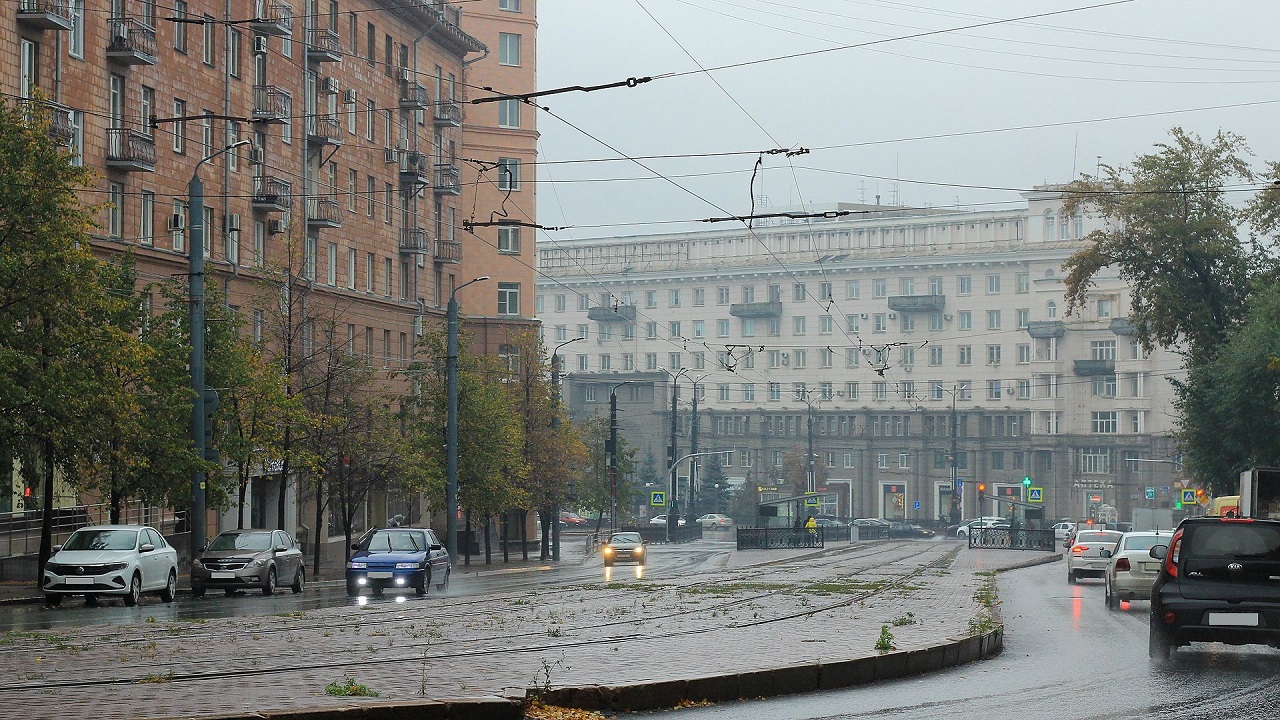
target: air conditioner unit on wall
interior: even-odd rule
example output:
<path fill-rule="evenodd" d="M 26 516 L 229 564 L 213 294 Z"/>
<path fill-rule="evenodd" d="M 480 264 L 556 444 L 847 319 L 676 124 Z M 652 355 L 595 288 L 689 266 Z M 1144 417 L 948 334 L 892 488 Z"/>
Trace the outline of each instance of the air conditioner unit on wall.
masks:
<path fill-rule="evenodd" d="M 233 213 L 226 216 L 226 230 L 229 232 L 237 232 L 241 230 L 241 215 Z"/>
<path fill-rule="evenodd" d="M 400 68 L 399 73 L 399 78 L 400 82 L 407 83 L 411 81 L 413 76 L 412 72 L 407 68 Z"/>
<path fill-rule="evenodd" d="M 264 36 L 255 36 L 254 43 L 253 54 L 260 55 L 265 55 L 268 51 L 268 39 Z"/>
<path fill-rule="evenodd" d="M 392 148 L 384 148 L 384 161 L 387 163 L 393 163 L 397 162 L 396 150 Z"/>
<path fill-rule="evenodd" d="M 343 94 L 343 104 L 350 105 L 354 105 L 357 101 L 357 94 L 355 89 L 346 89 Z"/>
<path fill-rule="evenodd" d="M 168 229 L 171 231 L 179 231 L 185 229 L 185 215 L 181 214 L 172 214 L 168 224 Z"/>
<path fill-rule="evenodd" d="M 285 232 L 285 224 L 283 220 L 277 219 L 272 219 L 267 221 L 266 229 L 268 234 L 273 235 L 281 234 Z"/>
<path fill-rule="evenodd" d="M 249 160 L 250 164 L 261 165 L 265 163 L 265 152 L 263 148 L 255 146 L 250 149 L 249 156 Z"/>
<path fill-rule="evenodd" d="M 332 77 L 325 77 L 321 79 L 319 91 L 324 94 L 337 94 L 340 89 L 339 84 L 337 79 Z"/>
<path fill-rule="evenodd" d="M 895 313 L 890 313 L 889 312 L 888 317 L 889 320 L 893 320 L 897 318 L 897 314 Z"/>

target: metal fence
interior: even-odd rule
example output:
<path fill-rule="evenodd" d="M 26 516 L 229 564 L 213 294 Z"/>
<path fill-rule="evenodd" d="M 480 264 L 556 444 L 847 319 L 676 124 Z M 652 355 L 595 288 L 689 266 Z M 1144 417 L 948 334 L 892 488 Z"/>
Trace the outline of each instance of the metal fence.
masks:
<path fill-rule="evenodd" d="M 969 548 L 990 549 L 1005 549 L 1051 551 L 1056 549 L 1055 531 L 1051 529 L 1044 530 L 997 528 L 971 528 L 968 535 L 968 544 Z"/>
<path fill-rule="evenodd" d="M 756 528 L 738 527 L 736 535 L 736 546 L 738 550 L 751 549 L 816 548 L 825 547 L 825 528 L 820 527 L 811 529 L 781 528 Z"/>
<path fill-rule="evenodd" d="M 7 557 L 34 554 L 39 551 L 43 513 L 39 509 L 0 514 L 0 557 Z M 53 509 L 53 544 L 60 544 L 78 528 L 88 525 L 107 524 L 110 520 L 110 504 L 95 504 Z M 124 524 L 142 524 L 154 526 L 164 534 L 173 533 L 176 520 L 174 510 L 142 505 L 141 501 L 122 505 L 119 523 Z"/>

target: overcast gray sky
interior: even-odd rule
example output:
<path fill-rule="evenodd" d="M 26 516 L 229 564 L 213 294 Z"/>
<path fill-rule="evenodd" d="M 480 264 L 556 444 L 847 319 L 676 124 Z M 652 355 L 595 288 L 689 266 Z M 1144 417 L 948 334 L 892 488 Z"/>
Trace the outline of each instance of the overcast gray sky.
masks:
<path fill-rule="evenodd" d="M 1140 0 L 1106 5 L 1098 0 L 539 0 L 538 87 L 602 84 L 649 76 L 656 79 L 637 86 L 541 97 L 540 149 L 538 221 L 546 226 L 569 225 L 575 229 L 540 235 L 552 238 L 628 235 L 689 228 L 672 222 L 750 212 L 752 171 L 761 150 L 807 147 L 808 155 L 765 155 L 753 192 L 773 206 L 843 202 L 892 203 L 998 209 L 1021 201 L 1017 190 L 1093 171 L 1097 162 L 1124 163 L 1161 141 L 1175 124 L 1206 136 L 1223 129 L 1244 135 L 1256 154 L 1256 167 L 1280 157 L 1280 3 L 1273 0 Z M 1076 8 L 1073 12 L 909 39 L 891 38 Z M 619 158 L 685 154 L 693 157 L 630 162 Z"/>

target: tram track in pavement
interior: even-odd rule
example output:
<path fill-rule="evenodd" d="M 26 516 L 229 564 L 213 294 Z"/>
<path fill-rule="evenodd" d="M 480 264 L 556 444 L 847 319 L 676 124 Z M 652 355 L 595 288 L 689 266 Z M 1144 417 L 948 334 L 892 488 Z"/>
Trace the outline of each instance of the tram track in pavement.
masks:
<path fill-rule="evenodd" d="M 547 638 L 547 629 L 543 626 L 519 632 L 450 639 L 433 637 L 396 646 L 396 652 L 377 658 L 342 656 L 330 659 L 298 661 L 298 652 L 292 648 L 255 655 L 235 654 L 236 669 L 226 669 L 227 658 L 219 657 L 185 659 L 179 662 L 190 669 L 176 671 L 172 665 L 163 679 L 165 684 L 234 679 L 286 672 L 312 672 L 319 669 L 363 667 L 502 654 L 516 655 L 608 643 L 646 642 L 791 621 L 859 603 L 906 586 L 926 572 L 946 566 L 959 550 L 942 553 L 937 543 L 914 543 L 879 547 L 844 557 L 840 551 L 778 565 L 745 567 L 716 573 L 754 574 L 750 581 L 737 583 L 745 587 L 769 587 L 764 590 L 714 604 L 621 619 L 560 626 L 560 633 L 590 636 L 580 640 L 561 637 L 553 641 L 531 642 L 532 637 Z M 821 561 L 828 572 L 880 570 L 932 553 L 938 556 L 925 563 L 916 563 L 869 588 L 846 595 L 839 600 L 743 622 L 704 625 L 658 632 L 599 634 L 629 626 L 659 627 L 663 621 L 703 614 L 711 617 L 802 589 L 803 583 L 768 582 L 772 578 Z M 160 642 L 189 646 L 226 639 L 226 631 L 181 636 L 168 629 L 129 638 L 112 638 L 112 647 L 131 646 L 141 662 L 112 666 L 112 672 L 125 671 L 110 677 L 82 677 L 77 679 L 31 680 L 0 684 L 0 694 L 115 685 L 154 681 L 155 659 L 168 653 Z M 360 632 L 374 628 L 373 636 L 390 636 L 379 629 L 394 623 L 413 623 L 401 607 L 380 612 L 376 620 L 344 618 L 323 624 L 245 630 L 258 635 L 303 632 L 316 635 L 314 642 L 321 643 L 335 629 Z M 677 595 L 713 590 L 716 585 L 734 586 L 734 581 L 719 577 L 661 586 Z M 635 596 L 636 590 L 621 582 L 619 589 L 579 584 L 561 591 L 591 591 L 596 600 L 606 591 L 605 601 Z M 479 616 L 472 605 L 462 604 L 448 613 L 433 613 L 426 619 L 439 626 L 449 621 L 476 620 Z M 498 597 L 493 600 L 528 600 L 528 593 Z M 44 653 L 46 662 L 51 661 L 49 645 L 25 651 Z M 866 562 L 876 558 L 888 560 L 879 564 Z M 664 580 L 660 573 L 652 580 Z"/>

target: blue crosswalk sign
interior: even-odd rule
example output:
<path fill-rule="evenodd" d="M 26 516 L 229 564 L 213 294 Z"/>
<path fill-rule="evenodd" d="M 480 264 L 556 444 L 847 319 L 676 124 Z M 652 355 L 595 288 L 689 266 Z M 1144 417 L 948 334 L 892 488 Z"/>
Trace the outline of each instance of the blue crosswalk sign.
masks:
<path fill-rule="evenodd" d="M 666 506 L 666 495 L 665 491 L 651 491 L 651 500 L 650 504 L 655 507 L 660 506 Z"/>
<path fill-rule="evenodd" d="M 1031 502 L 1043 502 L 1043 488 L 1039 487 L 1030 487 L 1028 490 L 1028 500 Z"/>
<path fill-rule="evenodd" d="M 1185 504 L 1196 504 L 1196 497 L 1195 490 L 1184 489 L 1181 491 L 1182 495 L 1182 502 Z"/>

